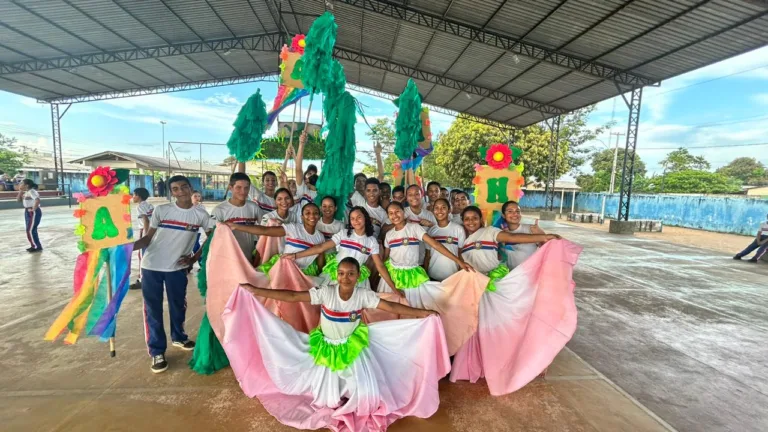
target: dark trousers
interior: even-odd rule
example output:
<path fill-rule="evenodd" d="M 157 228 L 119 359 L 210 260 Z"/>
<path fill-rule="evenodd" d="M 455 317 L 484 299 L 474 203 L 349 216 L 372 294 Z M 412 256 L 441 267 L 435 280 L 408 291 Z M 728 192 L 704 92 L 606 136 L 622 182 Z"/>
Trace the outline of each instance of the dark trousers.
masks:
<path fill-rule="evenodd" d="M 142 291 L 144 303 L 145 338 L 150 356 L 165 354 L 167 343 L 163 320 L 163 291 L 164 285 L 167 296 L 170 319 L 171 339 L 176 342 L 183 342 L 188 340 L 184 326 L 187 303 L 186 302 L 187 277 L 186 270 L 164 272 L 142 269 Z"/>
<path fill-rule="evenodd" d="M 755 256 L 751 259 L 758 260 L 765 254 L 768 249 L 768 241 L 762 245 L 758 245 L 757 240 L 753 240 L 753 242 L 744 249 L 744 250 L 737 254 L 738 257 L 743 257 L 749 254 L 757 248 L 757 252 Z M 760 241 L 764 241 L 764 240 L 768 239 L 768 235 L 762 235 Z"/>
<path fill-rule="evenodd" d="M 38 234 L 38 227 L 40 223 L 42 214 L 41 209 L 38 207 L 34 212 L 30 212 L 29 209 L 25 209 L 25 220 L 26 232 L 28 240 L 32 248 L 39 249 L 43 249 L 39 239 Z"/>

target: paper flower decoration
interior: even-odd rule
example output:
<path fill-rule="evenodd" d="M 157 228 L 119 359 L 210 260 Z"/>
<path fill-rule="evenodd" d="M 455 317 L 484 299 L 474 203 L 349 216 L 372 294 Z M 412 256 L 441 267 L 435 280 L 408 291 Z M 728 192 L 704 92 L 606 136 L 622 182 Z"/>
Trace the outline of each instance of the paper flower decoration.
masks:
<path fill-rule="evenodd" d="M 281 48 L 280 58 L 282 62 L 286 62 L 288 60 L 289 54 L 289 50 L 287 46 L 288 45 L 283 45 L 282 50 Z"/>
<path fill-rule="evenodd" d="M 115 172 L 108 167 L 98 167 L 90 174 L 87 180 L 87 186 L 90 192 L 95 196 L 105 196 L 109 194 L 118 182 L 118 179 Z"/>
<path fill-rule="evenodd" d="M 130 203 L 132 199 L 131 195 L 124 194 L 121 200 L 122 204 L 130 204 Z M 128 215 L 129 217 L 131 216 L 129 215 Z"/>
<path fill-rule="evenodd" d="M 86 210 L 82 209 L 76 209 L 78 210 L 74 210 L 73 215 L 76 218 L 81 218 L 87 213 Z"/>
<path fill-rule="evenodd" d="M 297 34 L 292 38 L 291 45 L 291 51 L 296 52 L 302 54 L 304 53 L 305 45 L 306 47 L 305 35 L 301 34 Z"/>
<path fill-rule="evenodd" d="M 87 197 L 82 193 L 74 193 L 73 196 L 77 201 L 78 203 L 82 203 L 87 200 Z"/>
<path fill-rule="evenodd" d="M 488 150 L 485 158 L 488 165 L 495 169 L 506 169 L 512 161 L 512 152 L 505 144 L 493 144 Z"/>

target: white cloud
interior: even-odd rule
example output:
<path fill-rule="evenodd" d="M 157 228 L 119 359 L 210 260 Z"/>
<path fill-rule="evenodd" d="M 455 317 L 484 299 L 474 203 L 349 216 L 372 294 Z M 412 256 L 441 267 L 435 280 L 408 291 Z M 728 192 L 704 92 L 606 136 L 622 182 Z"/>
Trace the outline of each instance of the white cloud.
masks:
<path fill-rule="evenodd" d="M 207 98 L 205 101 L 207 104 L 220 106 L 233 105 L 239 107 L 245 103 L 240 101 L 230 93 L 217 93 L 212 96 Z"/>
<path fill-rule="evenodd" d="M 47 104 L 38 103 L 35 99 L 26 97 L 20 97 L 19 100 L 22 104 L 28 107 L 39 109 L 49 109 L 49 105 Z"/>
<path fill-rule="evenodd" d="M 765 105 L 768 105 L 768 93 L 759 93 L 761 94 L 756 94 L 752 96 L 752 100 L 757 103 Z"/>

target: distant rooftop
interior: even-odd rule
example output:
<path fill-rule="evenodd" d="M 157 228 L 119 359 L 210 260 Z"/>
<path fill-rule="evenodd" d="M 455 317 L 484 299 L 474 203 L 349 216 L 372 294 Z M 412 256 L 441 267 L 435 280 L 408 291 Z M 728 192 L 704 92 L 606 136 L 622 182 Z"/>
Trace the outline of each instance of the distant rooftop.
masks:
<path fill-rule="evenodd" d="M 94 167 L 99 166 L 109 166 L 113 168 L 119 168 L 140 169 L 167 172 L 169 169 L 169 160 L 163 158 L 110 151 L 106 151 L 81 158 L 71 160 L 68 164 L 78 164 L 82 166 Z M 170 171 L 177 173 L 201 173 L 206 174 L 229 175 L 233 172 L 230 168 L 203 162 L 202 165 L 198 162 L 170 160 Z"/>

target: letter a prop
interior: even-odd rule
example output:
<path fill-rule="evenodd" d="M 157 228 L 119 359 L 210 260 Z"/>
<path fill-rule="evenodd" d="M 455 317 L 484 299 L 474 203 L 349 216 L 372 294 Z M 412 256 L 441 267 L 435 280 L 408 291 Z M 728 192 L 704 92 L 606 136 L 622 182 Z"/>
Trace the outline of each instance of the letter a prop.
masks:
<path fill-rule="evenodd" d="M 109 211 L 107 208 L 102 206 L 97 211 L 94 219 L 94 223 L 92 237 L 97 240 L 102 240 L 108 237 L 113 239 L 119 235 L 119 230 L 113 221 Z"/>

